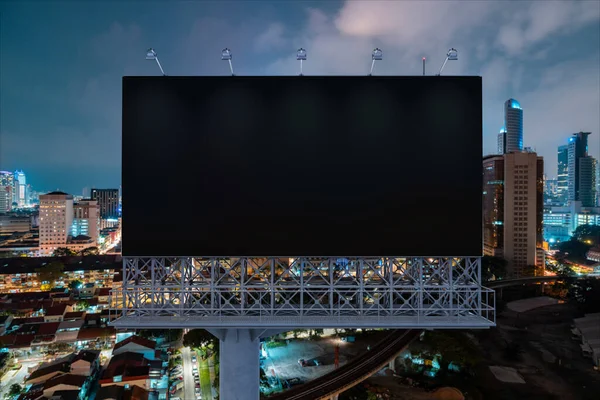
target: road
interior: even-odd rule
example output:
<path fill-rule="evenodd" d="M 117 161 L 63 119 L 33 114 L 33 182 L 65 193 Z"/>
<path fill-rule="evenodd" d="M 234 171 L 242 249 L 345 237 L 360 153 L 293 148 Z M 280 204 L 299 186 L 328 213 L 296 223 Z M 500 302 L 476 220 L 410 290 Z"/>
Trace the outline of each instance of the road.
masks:
<path fill-rule="evenodd" d="M 185 347 L 181 350 L 183 366 L 184 390 L 184 399 L 195 399 L 195 387 L 192 370 L 192 366 L 191 351 L 189 347 Z"/>
<path fill-rule="evenodd" d="M 22 367 L 17 371 L 11 370 L 7 371 L 6 374 L 2 378 L 0 389 L 0 399 L 3 399 L 5 395 L 13 384 L 17 383 L 23 387 L 23 381 L 28 375 L 27 371 L 28 367 L 32 367 L 38 365 L 40 361 L 29 361 L 22 363 Z"/>
<path fill-rule="evenodd" d="M 331 372 L 305 384 L 283 392 L 274 396 L 269 397 L 270 400 L 311 400 L 320 399 L 345 390 L 353 386 L 381 368 L 400 352 L 413 340 L 420 334 L 421 330 L 394 330 L 383 340 L 373 347 L 369 352 L 358 358 L 355 362 L 351 362 Z"/>

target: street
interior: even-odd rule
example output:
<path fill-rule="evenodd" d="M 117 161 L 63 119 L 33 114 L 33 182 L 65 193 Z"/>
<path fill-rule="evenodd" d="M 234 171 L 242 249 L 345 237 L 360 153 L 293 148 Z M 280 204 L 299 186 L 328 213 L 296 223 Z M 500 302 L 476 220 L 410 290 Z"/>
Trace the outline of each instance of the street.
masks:
<path fill-rule="evenodd" d="M 192 365 L 191 352 L 189 347 L 183 347 L 181 351 L 182 357 L 183 367 L 184 389 L 184 399 L 195 399 L 195 387 L 192 370 Z"/>
<path fill-rule="evenodd" d="M 23 387 L 23 381 L 28 374 L 27 372 L 28 368 L 39 364 L 39 361 L 29 361 L 27 362 L 23 362 L 21 368 L 18 370 L 8 370 L 2 378 L 0 389 L 0 399 L 3 399 L 5 395 L 13 384 L 17 383 Z"/>

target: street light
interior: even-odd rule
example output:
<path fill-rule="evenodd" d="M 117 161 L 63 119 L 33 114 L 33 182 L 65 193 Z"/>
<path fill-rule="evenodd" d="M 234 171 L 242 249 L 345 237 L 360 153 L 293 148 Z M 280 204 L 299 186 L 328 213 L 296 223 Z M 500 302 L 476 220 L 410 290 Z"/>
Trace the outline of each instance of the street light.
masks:
<path fill-rule="evenodd" d="M 375 61 L 379 61 L 382 60 L 382 50 L 378 48 L 375 48 L 372 53 L 372 63 L 370 73 L 369 75 L 371 76 L 372 74 L 375 62 Z"/>
<path fill-rule="evenodd" d="M 456 49 L 452 48 L 448 50 L 447 55 L 444 62 L 441 67 L 439 72 L 436 76 L 440 76 L 448 60 L 458 60 L 458 54 Z"/>
<path fill-rule="evenodd" d="M 157 54 L 153 48 L 149 48 L 147 51 L 146 56 L 146 60 L 155 60 L 159 67 L 163 76 L 166 76 L 162 67 L 159 61 Z"/>
<path fill-rule="evenodd" d="M 235 76 L 233 71 L 232 62 L 232 54 L 230 49 L 226 48 L 225 47 L 222 51 L 221 55 L 221 59 L 229 62 L 230 69 L 232 76 Z"/>
<path fill-rule="evenodd" d="M 304 62 L 307 58 L 307 54 L 305 49 L 301 48 L 300 47 L 297 51 L 297 60 L 301 61 L 300 62 L 300 76 L 304 75 L 303 74 L 303 60 Z"/>

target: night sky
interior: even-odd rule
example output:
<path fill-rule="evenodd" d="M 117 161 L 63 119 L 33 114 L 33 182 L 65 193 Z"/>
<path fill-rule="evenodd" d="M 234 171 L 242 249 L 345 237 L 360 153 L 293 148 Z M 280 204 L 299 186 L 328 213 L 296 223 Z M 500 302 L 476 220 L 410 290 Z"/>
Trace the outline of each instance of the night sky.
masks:
<path fill-rule="evenodd" d="M 371 49 L 381 47 L 385 58 L 375 66 L 375 73 L 385 75 L 421 75 L 421 57 L 427 57 L 428 74 L 436 74 L 450 46 L 459 49 L 459 61 L 447 63 L 445 75 L 483 75 L 484 89 L 484 153 L 495 152 L 497 134 L 503 123 L 503 102 L 511 96 L 519 100 L 524 109 L 525 146 L 533 147 L 545 158 L 546 172 L 553 178 L 556 173 L 556 149 L 573 131 L 592 131 L 589 148 L 593 156 L 600 156 L 600 3 L 596 1 L 562 2 L 483 1 L 397 2 L 324 1 L 152 2 L 1 1 L 0 6 L 0 170 L 23 169 L 36 190 L 60 189 L 79 195 L 84 187 L 116 187 L 120 184 L 121 134 L 121 76 L 126 75 L 155 75 L 160 73 L 155 63 L 144 59 L 146 48 L 154 47 L 168 75 L 228 75 L 228 64 L 219 59 L 222 47 L 232 48 L 234 67 L 238 75 L 291 75 L 300 72 L 294 51 L 299 47 L 307 48 L 308 58 L 304 65 L 304 74 L 356 75 L 369 73 Z M 158 163 L 154 168 L 169 168 Z"/>

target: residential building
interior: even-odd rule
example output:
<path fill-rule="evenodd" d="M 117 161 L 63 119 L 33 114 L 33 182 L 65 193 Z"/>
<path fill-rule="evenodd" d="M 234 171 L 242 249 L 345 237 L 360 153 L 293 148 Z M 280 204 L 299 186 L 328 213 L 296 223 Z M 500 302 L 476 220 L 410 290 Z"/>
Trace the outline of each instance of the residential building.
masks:
<path fill-rule="evenodd" d="M 91 238 L 95 246 L 97 245 L 99 234 L 99 223 L 98 202 L 90 199 L 83 199 L 73 205 L 73 221 L 71 231 L 71 236 L 76 237 L 82 235 L 87 236 Z"/>
<path fill-rule="evenodd" d="M 40 195 L 40 245 L 40 255 L 45 256 L 50 256 L 59 247 L 65 247 L 70 236 L 73 218 L 73 197 L 63 192 L 56 191 L 44 195 Z"/>
<path fill-rule="evenodd" d="M 0 185 L 0 213 L 10 212 L 12 208 L 13 188 L 12 186 L 4 185 Z"/>
<path fill-rule="evenodd" d="M 87 377 L 85 376 L 70 374 L 63 374 L 52 378 L 45 382 L 44 385 L 43 393 L 45 397 L 50 398 L 54 395 L 55 392 L 62 391 L 76 391 L 80 392 L 80 398 L 85 398 L 85 394 L 89 389 L 89 382 Z"/>
<path fill-rule="evenodd" d="M 543 217 L 543 159 L 532 152 L 515 152 L 506 154 L 484 157 L 483 162 L 483 191 L 484 255 L 504 257 L 508 262 L 508 275 L 515 278 L 542 274 L 544 265 L 543 252 L 536 250 L 543 247 L 542 223 Z"/>
<path fill-rule="evenodd" d="M 31 218 L 32 217 L 26 216 L 0 215 L 0 235 L 9 234 L 20 232 L 28 232 L 32 229 Z"/>
<path fill-rule="evenodd" d="M 498 150 L 499 154 L 506 154 L 514 152 L 522 152 L 524 148 L 523 143 L 523 110 L 517 100 L 510 98 L 504 104 L 504 126 L 499 135 L 498 140 Z"/>
<path fill-rule="evenodd" d="M 72 306 L 65 304 L 53 306 L 45 310 L 45 314 L 44 319 L 45 322 L 62 322 L 66 313 L 73 312 Z M 58 324 L 57 327 L 58 329 Z"/>
<path fill-rule="evenodd" d="M 134 335 L 127 338 L 116 344 L 113 350 L 113 355 L 118 355 L 127 352 L 135 353 L 143 355 L 146 359 L 150 360 L 154 360 L 156 357 L 156 342 L 148 339 L 143 338 L 139 336 Z"/>

